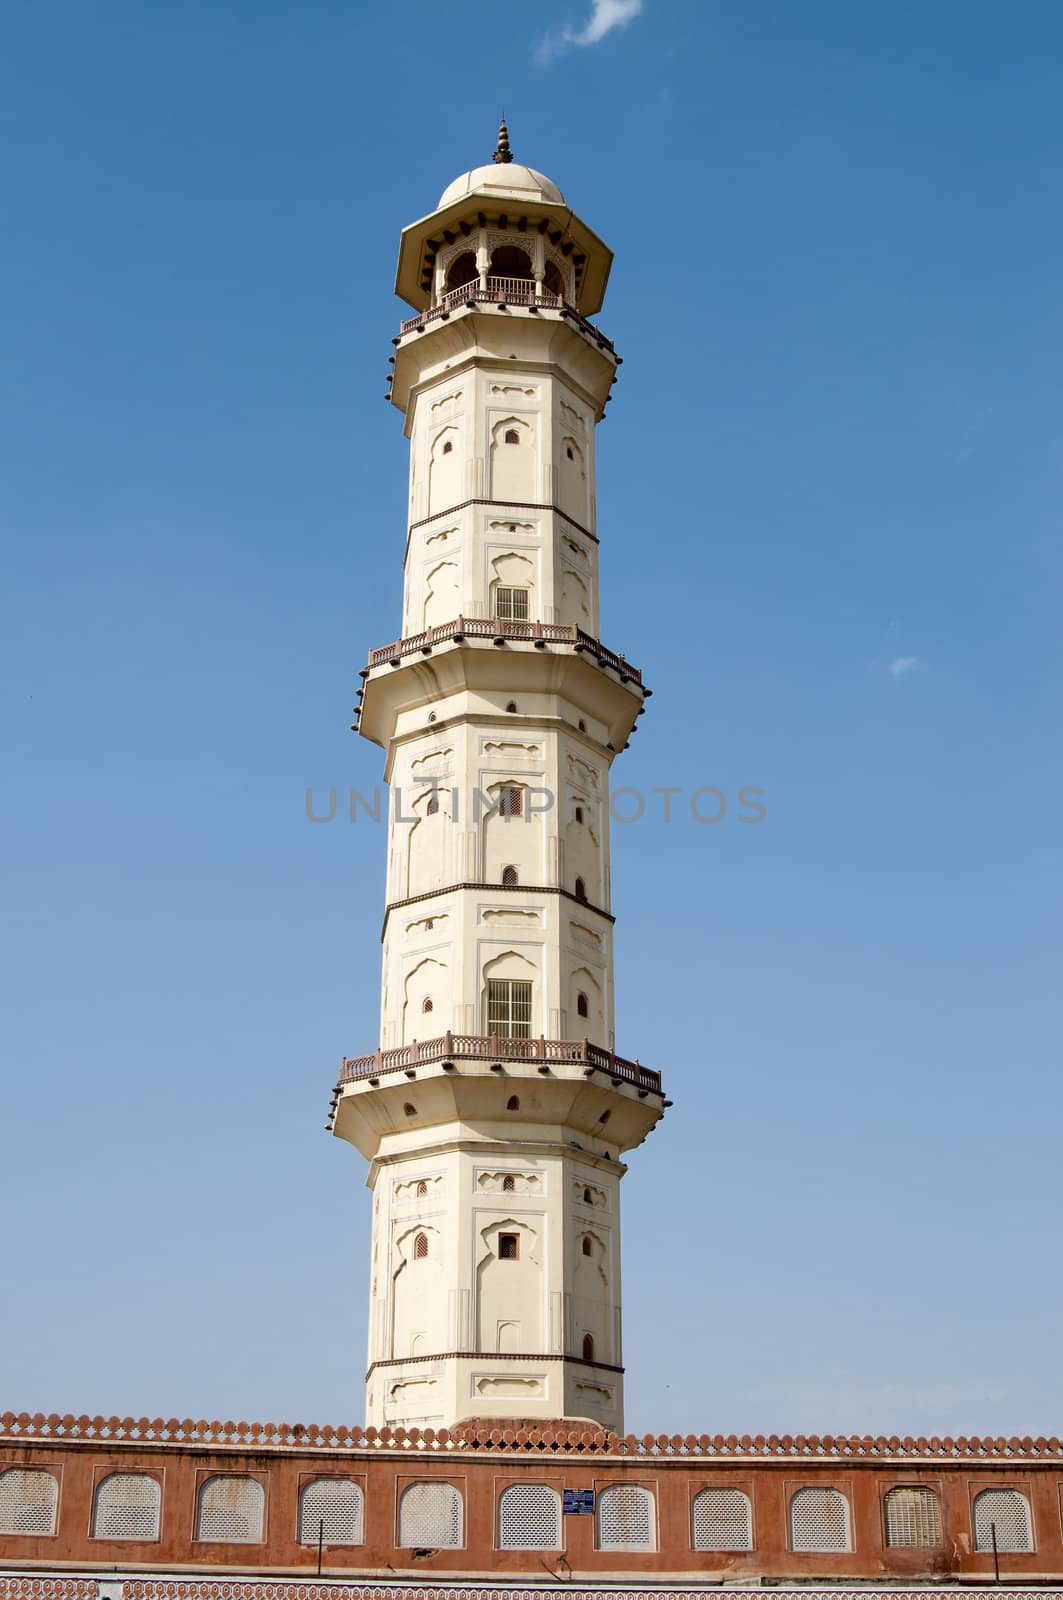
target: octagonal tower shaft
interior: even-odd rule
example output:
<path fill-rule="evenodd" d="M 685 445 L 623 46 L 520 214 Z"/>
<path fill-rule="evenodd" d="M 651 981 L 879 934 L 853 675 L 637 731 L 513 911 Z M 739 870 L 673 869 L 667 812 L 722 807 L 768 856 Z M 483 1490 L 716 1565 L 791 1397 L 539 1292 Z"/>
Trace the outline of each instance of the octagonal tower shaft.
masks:
<path fill-rule="evenodd" d="M 622 1426 L 619 1187 L 624 1155 L 650 1132 L 665 1108 L 659 1074 L 615 1052 L 608 787 L 612 756 L 624 747 L 648 695 L 637 669 L 600 642 L 594 439 L 620 359 L 583 312 L 601 299 L 611 255 L 538 173 L 509 167 L 478 169 L 449 187 L 437 212 L 403 233 L 398 282 L 420 313 L 400 327 L 389 398 L 403 411 L 411 450 L 402 637 L 371 652 L 362 691 L 359 731 L 384 749 L 390 796 L 380 1044 L 370 1055 L 345 1060 L 330 1125 L 368 1158 L 374 1203 L 366 1418 L 375 1425 L 449 1426 L 465 1417 L 588 1417 L 614 1429 Z"/>

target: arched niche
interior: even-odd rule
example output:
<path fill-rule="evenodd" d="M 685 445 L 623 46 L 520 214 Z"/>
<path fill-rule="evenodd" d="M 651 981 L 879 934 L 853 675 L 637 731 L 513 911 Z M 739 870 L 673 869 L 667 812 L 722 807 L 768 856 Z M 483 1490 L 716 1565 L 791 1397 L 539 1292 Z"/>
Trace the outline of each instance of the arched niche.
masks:
<path fill-rule="evenodd" d="M 447 424 L 432 437 L 429 454 L 428 511 L 429 517 L 463 500 L 463 455 L 460 430 L 454 424 Z"/>
<path fill-rule="evenodd" d="M 511 416 L 499 420 L 492 426 L 490 450 L 491 490 L 490 496 L 492 500 L 521 504 L 537 503 L 538 497 L 536 492 L 537 472 L 535 432 L 529 420 L 518 416 Z"/>

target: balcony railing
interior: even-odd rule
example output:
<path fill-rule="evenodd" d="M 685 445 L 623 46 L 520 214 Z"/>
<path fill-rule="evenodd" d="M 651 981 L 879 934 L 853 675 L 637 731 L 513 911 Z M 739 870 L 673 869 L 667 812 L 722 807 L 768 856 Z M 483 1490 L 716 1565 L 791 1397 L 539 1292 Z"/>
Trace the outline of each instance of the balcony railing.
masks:
<path fill-rule="evenodd" d="M 436 320 L 449 318 L 454 312 L 468 305 L 484 304 L 542 309 L 557 311 L 564 318 L 573 322 L 602 348 L 615 355 L 615 346 L 596 326 L 581 315 L 561 297 L 546 290 L 533 280 L 492 276 L 487 278 L 485 289 L 479 279 L 461 287 L 445 292 L 438 303 L 412 318 L 400 323 L 399 338 L 423 330 Z"/>
<path fill-rule="evenodd" d="M 402 658 L 417 653 L 430 654 L 434 645 L 471 638 L 481 638 L 501 642 L 508 640 L 529 641 L 540 649 L 551 643 L 571 645 L 576 652 L 592 655 L 600 664 L 611 668 L 626 682 L 642 683 L 641 671 L 574 624 L 548 623 L 491 618 L 459 618 L 370 651 L 367 664 L 372 668 L 388 664 L 397 665 Z"/>
<path fill-rule="evenodd" d="M 468 1060 L 527 1063 L 548 1067 L 552 1064 L 580 1065 L 589 1070 L 600 1069 L 615 1080 L 633 1083 L 640 1091 L 662 1093 L 661 1074 L 585 1040 L 566 1041 L 538 1038 L 508 1038 L 492 1035 L 478 1036 L 447 1033 L 443 1037 L 425 1041 L 418 1041 L 363 1057 L 344 1059 L 339 1080 L 341 1084 L 415 1069 L 419 1066 Z"/>

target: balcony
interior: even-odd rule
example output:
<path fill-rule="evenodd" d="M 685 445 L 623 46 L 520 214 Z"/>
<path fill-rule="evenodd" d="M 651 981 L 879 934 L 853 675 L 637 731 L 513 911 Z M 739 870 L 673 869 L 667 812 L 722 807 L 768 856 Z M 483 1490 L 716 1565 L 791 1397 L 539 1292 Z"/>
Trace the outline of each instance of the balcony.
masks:
<path fill-rule="evenodd" d="M 642 673 L 622 656 L 609 650 L 596 639 L 574 624 L 548 623 L 491 618 L 459 618 L 369 652 L 368 663 L 370 669 L 388 664 L 397 665 L 405 657 L 415 654 L 429 655 L 435 645 L 450 642 L 461 642 L 466 638 L 488 639 L 500 645 L 510 640 L 533 643 L 537 648 L 544 648 L 549 644 L 569 645 L 578 653 L 586 652 L 601 665 L 610 668 L 619 675 L 622 683 L 634 683 L 642 687 Z"/>
<path fill-rule="evenodd" d="M 564 319 L 571 321 L 600 347 L 615 356 L 615 346 L 600 330 L 564 301 L 561 296 L 551 293 L 531 279 L 491 276 L 482 281 L 478 278 L 469 284 L 447 291 L 438 303 L 416 316 L 400 323 L 399 340 L 410 334 L 424 331 L 435 321 L 446 320 L 455 312 L 469 306 L 488 305 L 501 309 L 512 306 L 537 312 L 544 310 L 557 313 Z"/>
<path fill-rule="evenodd" d="M 480 1036 L 459 1035 L 448 1032 L 440 1038 L 412 1043 L 359 1058 L 344 1058 L 339 1080 L 340 1084 L 376 1078 L 395 1072 L 412 1072 L 419 1065 L 442 1064 L 445 1068 L 460 1060 L 528 1064 L 547 1071 L 552 1064 L 584 1066 L 587 1073 L 600 1069 L 616 1082 L 632 1083 L 642 1094 L 662 1094 L 661 1074 L 584 1040 L 568 1041 L 538 1038 L 507 1038 L 494 1035 Z"/>

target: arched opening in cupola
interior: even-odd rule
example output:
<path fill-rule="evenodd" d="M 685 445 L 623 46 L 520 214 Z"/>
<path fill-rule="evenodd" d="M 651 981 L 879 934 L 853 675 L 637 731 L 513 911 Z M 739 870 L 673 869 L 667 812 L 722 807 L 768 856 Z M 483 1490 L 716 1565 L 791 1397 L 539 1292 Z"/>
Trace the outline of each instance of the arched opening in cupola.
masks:
<path fill-rule="evenodd" d="M 471 251 L 465 251 L 456 256 L 449 265 L 446 276 L 446 291 L 448 292 L 471 285 L 478 285 L 479 277 L 475 253 Z"/>
<path fill-rule="evenodd" d="M 544 278 L 544 286 L 548 293 L 556 296 L 560 299 L 564 298 L 565 284 L 560 270 L 554 261 L 548 260 L 545 265 Z"/>
<path fill-rule="evenodd" d="M 490 271 L 492 277 L 504 278 L 528 281 L 532 280 L 532 263 L 528 253 L 516 245 L 504 244 L 496 247 L 492 253 Z"/>

